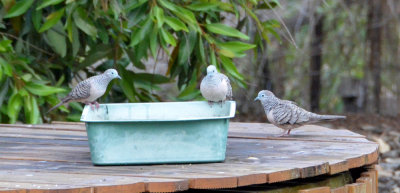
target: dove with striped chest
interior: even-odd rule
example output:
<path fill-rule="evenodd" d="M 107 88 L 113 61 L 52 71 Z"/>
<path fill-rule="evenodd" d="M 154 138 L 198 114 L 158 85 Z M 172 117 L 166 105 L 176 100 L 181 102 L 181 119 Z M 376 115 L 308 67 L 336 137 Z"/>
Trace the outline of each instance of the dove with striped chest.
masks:
<path fill-rule="evenodd" d="M 287 131 L 286 135 L 289 135 L 291 130 L 306 124 L 310 124 L 322 121 L 342 119 L 346 118 L 345 116 L 333 115 L 321 115 L 310 112 L 302 108 L 297 106 L 294 102 L 286 100 L 282 100 L 278 98 L 271 92 L 267 90 L 263 90 L 258 93 L 258 96 L 254 99 L 260 101 L 264 109 L 266 115 L 269 122 L 278 127 Z"/>
<path fill-rule="evenodd" d="M 118 72 L 114 69 L 108 69 L 102 74 L 95 76 L 89 78 L 78 83 L 65 98 L 61 99 L 61 102 L 50 109 L 47 113 L 62 105 L 66 103 L 73 102 L 81 102 L 91 106 L 92 109 L 94 109 L 92 105 L 95 105 L 99 109 L 99 105 L 96 100 L 104 94 L 110 81 L 116 78 L 122 79 L 118 74 Z"/>
<path fill-rule="evenodd" d="M 227 76 L 223 74 L 218 72 L 215 66 L 211 65 L 210 64 L 207 68 L 207 74 L 203 79 L 200 85 L 200 89 L 202 96 L 210 103 L 208 104 L 212 104 L 212 102 L 221 102 L 221 103 L 227 100 L 231 100 L 232 98 L 232 89 L 230 83 L 230 82 Z"/>

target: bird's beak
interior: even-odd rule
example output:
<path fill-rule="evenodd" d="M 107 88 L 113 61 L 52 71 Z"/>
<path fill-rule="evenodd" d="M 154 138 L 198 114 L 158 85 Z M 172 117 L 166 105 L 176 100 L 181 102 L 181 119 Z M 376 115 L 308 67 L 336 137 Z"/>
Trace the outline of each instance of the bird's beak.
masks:
<path fill-rule="evenodd" d="M 118 75 L 117 78 L 119 79 L 123 79 Z"/>
<path fill-rule="evenodd" d="M 253 100 L 255 101 L 260 100 L 259 97 L 257 97 Z"/>

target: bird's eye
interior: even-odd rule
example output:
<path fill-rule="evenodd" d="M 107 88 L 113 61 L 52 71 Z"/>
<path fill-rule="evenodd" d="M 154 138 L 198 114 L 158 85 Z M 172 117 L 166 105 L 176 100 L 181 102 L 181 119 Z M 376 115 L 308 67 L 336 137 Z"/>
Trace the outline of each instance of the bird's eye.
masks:
<path fill-rule="evenodd" d="M 263 95 L 262 93 L 261 97 L 265 97 L 264 93 Z"/>

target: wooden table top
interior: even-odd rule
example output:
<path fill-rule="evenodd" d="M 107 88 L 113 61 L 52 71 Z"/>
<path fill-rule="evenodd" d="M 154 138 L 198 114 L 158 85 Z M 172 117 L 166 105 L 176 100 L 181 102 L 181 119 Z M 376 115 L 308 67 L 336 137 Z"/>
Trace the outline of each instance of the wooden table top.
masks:
<path fill-rule="evenodd" d="M 291 136 L 285 137 L 277 137 L 283 131 L 269 124 L 259 123 L 230 123 L 226 159 L 224 163 L 149 165 L 127 166 L 93 166 L 90 159 L 90 153 L 84 124 L 78 123 L 55 123 L 43 125 L 12 125 L 0 124 L 0 192 L 46 192 L 50 189 L 60 192 L 172 192 L 193 189 L 229 188 L 257 184 L 279 182 L 299 178 L 305 178 L 325 174 L 334 174 L 358 167 L 375 163 L 378 158 L 378 144 L 368 140 L 363 136 L 347 130 L 334 130 L 318 126 L 306 126 L 293 130 Z"/>

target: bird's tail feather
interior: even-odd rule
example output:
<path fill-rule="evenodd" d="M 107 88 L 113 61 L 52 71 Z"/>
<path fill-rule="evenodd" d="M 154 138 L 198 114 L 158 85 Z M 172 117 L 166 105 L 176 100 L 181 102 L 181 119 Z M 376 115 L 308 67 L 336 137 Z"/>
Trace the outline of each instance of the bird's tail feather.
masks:
<path fill-rule="evenodd" d="M 53 110 L 66 103 L 71 100 L 69 98 L 65 98 L 61 100 L 61 102 L 56 105 L 48 110 L 46 113 L 46 114 Z"/>
<path fill-rule="evenodd" d="M 317 115 L 316 118 L 320 120 L 335 120 L 342 119 L 346 119 L 346 116 L 336 115 Z"/>

